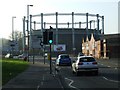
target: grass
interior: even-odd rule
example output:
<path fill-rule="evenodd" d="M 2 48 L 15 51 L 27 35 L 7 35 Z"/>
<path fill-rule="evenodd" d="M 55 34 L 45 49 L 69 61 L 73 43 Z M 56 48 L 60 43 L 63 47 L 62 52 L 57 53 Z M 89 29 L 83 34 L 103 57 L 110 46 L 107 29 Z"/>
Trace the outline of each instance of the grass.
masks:
<path fill-rule="evenodd" d="M 20 73 L 27 69 L 27 68 L 29 65 L 29 63 L 25 61 L 16 59 L 2 59 L 2 85 L 4 85 L 10 80 L 14 77 L 16 76 Z"/>

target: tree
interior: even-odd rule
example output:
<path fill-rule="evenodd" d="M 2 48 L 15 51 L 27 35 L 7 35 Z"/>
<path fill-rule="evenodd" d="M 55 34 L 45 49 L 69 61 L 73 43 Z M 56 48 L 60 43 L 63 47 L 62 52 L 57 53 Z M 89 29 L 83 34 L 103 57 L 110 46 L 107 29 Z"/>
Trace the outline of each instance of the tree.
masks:
<path fill-rule="evenodd" d="M 22 36 L 23 38 L 22 33 L 21 31 L 16 31 L 18 30 L 14 31 L 14 40 L 18 43 L 18 47 L 19 51 L 23 49 L 23 47 Z M 12 40 L 12 34 L 9 36 L 10 40 Z"/>

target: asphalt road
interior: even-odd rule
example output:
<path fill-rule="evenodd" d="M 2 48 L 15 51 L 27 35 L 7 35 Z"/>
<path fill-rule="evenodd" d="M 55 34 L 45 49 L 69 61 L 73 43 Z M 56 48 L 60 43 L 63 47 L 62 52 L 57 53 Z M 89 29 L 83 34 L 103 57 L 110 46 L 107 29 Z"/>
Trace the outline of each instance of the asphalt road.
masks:
<path fill-rule="evenodd" d="M 114 60 L 98 60 L 99 69 L 99 73 L 98 76 L 96 76 L 90 73 L 85 73 L 79 76 L 76 76 L 76 75 L 72 73 L 71 66 L 60 66 L 56 67 L 54 59 L 56 58 L 52 58 L 52 74 L 50 74 L 50 70 L 49 66 L 50 61 L 46 59 L 45 62 L 47 64 L 44 64 L 44 60 L 43 57 L 35 57 L 35 61 L 31 56 L 30 58 L 30 67 L 24 72 L 14 78 L 7 83 L 3 88 L 3 90 L 20 90 L 17 88 L 21 88 L 22 86 L 22 90 L 23 90 L 24 87 L 24 90 L 39 90 L 44 89 L 49 90 L 47 89 L 67 90 L 103 90 L 119 90 L 119 85 L 120 79 L 118 78 L 120 75 L 119 70 L 118 72 L 119 64 L 118 66 L 118 61 Z M 72 60 L 75 60 L 77 58 L 72 58 Z M 57 68 L 58 72 L 57 72 L 55 68 Z M 34 65 L 32 62 L 34 61 Z M 14 88 L 16 89 L 11 89 Z"/>
<path fill-rule="evenodd" d="M 75 76 L 77 75 L 73 74 L 70 66 L 58 66 L 59 70 L 60 70 L 59 73 L 62 77 L 62 80 L 63 78 L 65 82 L 71 89 L 80 90 L 98 90 L 96 89 L 103 90 L 119 90 L 119 85 L 120 79 L 117 77 L 120 76 L 120 74 L 118 70 L 118 67 L 117 62 L 113 62 L 112 64 L 110 63 L 106 63 L 111 61 L 106 61 L 100 60 L 102 61 L 98 61 L 99 68 L 99 72 L 98 76 L 93 75 L 95 74 L 89 73 L 84 73 L 83 75 L 83 73 L 79 76 Z M 114 67 L 113 65 L 114 63 Z"/>

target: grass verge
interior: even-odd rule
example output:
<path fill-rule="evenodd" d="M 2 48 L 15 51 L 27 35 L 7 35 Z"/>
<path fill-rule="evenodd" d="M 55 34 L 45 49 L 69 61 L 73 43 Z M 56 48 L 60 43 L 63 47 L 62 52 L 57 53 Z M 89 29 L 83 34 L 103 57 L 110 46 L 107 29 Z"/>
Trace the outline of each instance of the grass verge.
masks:
<path fill-rule="evenodd" d="M 16 76 L 20 73 L 27 69 L 27 68 L 29 65 L 29 63 L 25 61 L 16 59 L 2 59 L 2 85 L 4 85 L 10 80 L 14 77 Z"/>

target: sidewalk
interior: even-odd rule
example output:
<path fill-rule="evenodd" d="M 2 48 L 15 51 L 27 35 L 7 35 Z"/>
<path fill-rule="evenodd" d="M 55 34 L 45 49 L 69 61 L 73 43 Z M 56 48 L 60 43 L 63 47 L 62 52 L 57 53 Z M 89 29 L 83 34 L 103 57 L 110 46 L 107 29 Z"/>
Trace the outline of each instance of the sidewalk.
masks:
<path fill-rule="evenodd" d="M 49 64 L 46 63 L 45 65 L 44 63 L 37 60 L 37 63 L 36 61 L 34 65 L 31 61 L 30 64 L 30 65 L 28 69 L 11 80 L 5 85 L 1 88 L 4 88 L 1 90 L 20 90 L 18 89 L 23 90 L 39 90 L 52 88 L 53 89 L 58 89 L 62 90 L 63 88 L 61 83 L 59 79 L 59 75 L 55 74 L 57 75 L 53 74 L 50 74 Z"/>
<path fill-rule="evenodd" d="M 100 63 L 104 65 L 109 67 L 118 68 L 120 63 L 120 58 L 111 58 L 109 59 L 97 59 L 98 63 Z"/>

